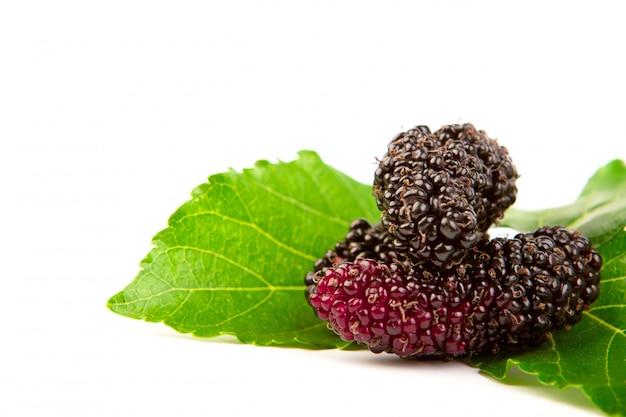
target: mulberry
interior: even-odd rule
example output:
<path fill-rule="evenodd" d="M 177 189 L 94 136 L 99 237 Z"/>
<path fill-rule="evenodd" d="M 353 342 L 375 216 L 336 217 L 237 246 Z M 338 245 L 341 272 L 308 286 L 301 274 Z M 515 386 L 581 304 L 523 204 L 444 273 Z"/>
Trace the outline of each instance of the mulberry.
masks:
<path fill-rule="evenodd" d="M 439 292 L 440 296 L 428 292 L 428 287 L 423 287 L 415 280 L 406 280 L 405 270 L 397 264 L 388 265 L 368 259 L 362 259 L 354 262 L 347 262 L 327 270 L 324 276 L 320 278 L 314 291 L 310 293 L 309 301 L 316 311 L 319 318 L 328 321 L 329 327 L 345 340 L 365 344 L 373 353 L 392 352 L 402 357 L 437 356 L 448 354 L 452 356 L 467 353 L 467 337 L 463 338 L 458 329 L 464 325 L 464 318 L 471 307 L 466 299 L 453 308 L 444 290 Z"/>
<path fill-rule="evenodd" d="M 427 126 L 418 126 L 394 137 L 388 145 L 386 153 L 380 161 L 374 177 L 374 193 L 379 208 L 382 212 L 381 223 L 390 235 L 392 244 L 397 254 L 414 264 L 429 263 L 438 268 L 449 268 L 461 261 L 467 250 L 479 242 L 493 222 L 502 217 L 504 210 L 515 201 L 517 172 L 506 150 L 482 131 L 478 131 L 470 124 L 445 126 L 433 134 Z"/>
<path fill-rule="evenodd" d="M 505 210 L 515 202 L 517 194 L 516 180 L 519 176 L 510 156 L 507 148 L 499 145 L 496 140 L 489 138 L 485 131 L 475 129 L 472 124 L 467 123 L 460 125 L 456 124 L 444 126 L 437 131 L 433 135 L 437 137 L 444 143 L 463 149 L 470 154 L 478 157 L 486 166 L 491 175 L 491 186 L 481 189 L 481 196 L 476 207 L 478 229 L 484 231 L 490 227 L 493 222 L 503 218 Z"/>
<path fill-rule="evenodd" d="M 329 268 L 344 262 L 352 262 L 358 259 L 372 259 L 386 263 L 398 262 L 397 256 L 389 239 L 389 235 L 379 222 L 373 226 L 366 219 L 357 219 L 350 224 L 349 230 L 343 240 L 337 243 L 333 249 L 327 251 L 326 254 L 315 262 L 313 271 L 308 272 L 305 278 L 305 283 L 307 286 L 307 294 L 315 281 L 315 275 L 319 273 L 323 273 Z"/>
<path fill-rule="evenodd" d="M 519 234 L 512 239 L 500 238 L 481 242 L 476 249 L 473 263 L 470 267 L 473 283 L 471 294 L 473 309 L 470 314 L 472 326 L 475 330 L 474 339 L 470 346 L 473 351 L 497 351 L 504 346 L 512 347 L 541 344 L 552 331 L 562 327 L 568 327 L 580 321 L 583 311 L 598 298 L 600 274 L 602 260 L 598 252 L 592 249 L 589 239 L 580 233 L 561 226 L 545 226 L 532 233 Z"/>
<path fill-rule="evenodd" d="M 309 288 L 308 299 L 320 319 L 328 321 L 329 327 L 345 340 L 365 344 L 374 353 L 389 352 L 404 357 L 456 357 L 474 353 L 495 352 L 503 348 L 518 348 L 540 344 L 555 329 L 569 326 L 579 321 L 583 310 L 598 297 L 598 286 L 602 261 L 598 253 L 592 249 L 589 240 L 578 232 L 556 226 L 542 228 L 533 233 L 519 234 L 512 239 L 498 238 L 491 240 L 483 239 L 470 249 L 462 263 L 448 269 L 432 268 L 423 264 L 408 266 L 393 262 L 389 264 L 371 259 L 356 259 L 318 270 Z"/>

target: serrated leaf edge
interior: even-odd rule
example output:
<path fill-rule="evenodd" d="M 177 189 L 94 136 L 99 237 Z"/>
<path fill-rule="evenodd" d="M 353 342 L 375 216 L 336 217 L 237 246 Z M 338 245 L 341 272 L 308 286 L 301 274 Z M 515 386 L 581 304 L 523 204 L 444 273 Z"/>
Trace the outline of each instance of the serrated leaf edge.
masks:
<path fill-rule="evenodd" d="M 560 357 L 553 338 L 550 336 L 551 350 L 557 357 L 557 361 L 553 363 L 558 367 L 559 371 L 557 378 L 551 381 L 547 381 L 541 378 L 541 372 L 527 369 L 521 361 L 513 358 L 507 358 L 505 365 L 505 369 L 502 375 L 498 375 L 485 369 L 479 367 L 482 365 L 479 363 L 472 365 L 470 362 L 470 365 L 478 368 L 480 372 L 486 374 L 499 381 L 502 381 L 506 379 L 511 368 L 515 365 L 521 371 L 529 375 L 535 376 L 538 382 L 542 385 L 552 387 L 556 389 L 563 390 L 570 388 L 578 388 L 593 406 L 611 416 L 622 416 L 623 414 L 618 413 L 610 414 L 606 413 L 600 405 L 594 401 L 592 397 L 584 388 L 583 384 L 572 383 L 563 378 L 558 358 Z"/>

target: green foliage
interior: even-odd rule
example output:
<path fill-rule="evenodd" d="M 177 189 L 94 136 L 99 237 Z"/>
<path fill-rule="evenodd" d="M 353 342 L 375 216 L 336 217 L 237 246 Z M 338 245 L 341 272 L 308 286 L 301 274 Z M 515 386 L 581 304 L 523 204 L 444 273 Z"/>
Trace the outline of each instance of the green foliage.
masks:
<path fill-rule="evenodd" d="M 499 379 L 505 378 L 509 368 L 515 364 L 526 373 L 536 374 L 539 381 L 562 388 L 578 385 L 595 405 L 610 415 L 626 415 L 626 168 L 623 162 L 616 160 L 599 169 L 586 185 L 577 200 L 569 205 L 551 209 L 532 211 L 510 210 L 502 224 L 522 231 L 530 230 L 545 224 L 562 224 L 585 233 L 603 257 L 603 266 L 599 298 L 584 315 L 583 320 L 568 330 L 560 330 L 554 333 L 552 340 L 536 349 L 515 353 L 503 353 L 493 356 L 482 355 L 471 359 L 472 364 L 479 367 L 485 372 Z"/>
<path fill-rule="evenodd" d="M 181 206 L 169 219 L 169 227 L 153 237 L 154 248 L 141 263 L 141 271 L 129 285 L 109 300 L 108 307 L 115 312 L 132 318 L 164 323 L 178 331 L 204 337 L 233 334 L 242 342 L 263 345 L 276 344 L 317 348 L 344 347 L 348 344 L 335 336 L 313 313 L 305 298 L 304 276 L 316 260 L 345 235 L 351 221 L 360 216 L 376 220 L 379 214 L 371 195 L 371 187 L 358 183 L 322 162 L 315 153 L 304 151 L 294 162 L 273 164 L 260 160 L 253 169 L 214 175 L 192 192 L 192 199 Z"/>
<path fill-rule="evenodd" d="M 371 193 L 371 186 L 358 183 L 340 172 L 324 164 L 314 152 L 302 151 L 296 161 L 273 164 L 260 160 L 253 169 L 214 175 L 192 192 L 192 199 L 181 206 L 169 219 L 168 227 L 153 238 L 154 247 L 142 262 L 138 275 L 129 285 L 109 300 L 108 306 L 112 311 L 132 318 L 164 323 L 178 331 L 204 337 L 232 334 L 244 343 L 321 348 L 349 348 L 351 344 L 340 340 L 313 313 L 304 296 L 304 277 L 315 261 L 345 235 L 351 221 L 359 217 L 378 222 L 380 215 Z M 604 260 L 599 298 L 579 323 L 568 330 L 556 331 L 548 343 L 532 350 L 471 358 L 470 362 L 496 378 L 504 378 L 512 365 L 537 376 L 539 381 L 559 387 L 578 386 L 607 414 L 626 415 L 626 171 L 623 161 L 614 161 L 597 171 L 574 203 L 558 208 L 533 211 L 509 210 L 502 224 L 524 232 L 545 225 L 562 224 L 579 230 L 589 236 Z"/>
<path fill-rule="evenodd" d="M 577 230 L 591 238 L 597 247 L 626 225 L 626 167 L 622 160 L 614 160 L 598 170 L 588 181 L 576 201 L 564 206 L 531 211 L 519 210 L 514 207 L 508 210 L 502 224 L 520 231 L 529 231 L 545 225 L 552 225 L 561 224 Z"/>

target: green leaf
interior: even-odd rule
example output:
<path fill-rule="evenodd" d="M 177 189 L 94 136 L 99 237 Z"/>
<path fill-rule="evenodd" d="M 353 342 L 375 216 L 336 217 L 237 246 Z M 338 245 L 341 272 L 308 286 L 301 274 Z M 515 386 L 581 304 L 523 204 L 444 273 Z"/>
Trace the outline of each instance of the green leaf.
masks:
<path fill-rule="evenodd" d="M 578 199 L 570 205 L 559 208 L 535 211 L 514 210 L 506 216 L 502 224 L 520 230 L 529 230 L 545 224 L 563 224 L 581 231 L 588 235 L 603 258 L 603 264 L 599 298 L 583 316 L 582 320 L 570 329 L 556 331 L 550 341 L 536 349 L 513 353 L 503 352 L 494 356 L 483 355 L 471 358 L 471 363 L 499 380 L 505 378 L 511 366 L 516 365 L 524 372 L 535 374 L 540 382 L 562 388 L 573 386 L 579 387 L 597 407 L 610 415 L 626 415 L 626 168 L 622 161 L 613 161 L 601 169 L 591 178 Z"/>
<path fill-rule="evenodd" d="M 165 323 L 178 331 L 204 337 L 232 334 L 244 343 L 322 348 L 353 348 L 352 344 L 342 341 L 314 316 L 304 297 L 303 277 L 317 259 L 345 235 L 351 221 L 360 216 L 376 222 L 380 215 L 371 194 L 371 186 L 359 183 L 323 163 L 315 153 L 303 150 L 296 161 L 273 164 L 260 160 L 253 169 L 214 175 L 192 192 L 192 199 L 180 207 L 171 217 L 167 228 L 153 237 L 154 248 L 141 263 L 141 271 L 129 285 L 109 300 L 108 307 L 115 312 L 132 318 Z M 568 330 L 556 331 L 548 343 L 532 350 L 471 358 L 470 363 L 496 378 L 505 378 L 510 367 L 516 365 L 523 371 L 537 376 L 539 381 L 561 388 L 576 386 L 582 389 L 597 406 L 608 414 L 626 415 L 626 208 L 626 168 L 622 161 L 614 161 L 597 171 L 574 203 L 559 208 L 531 211 L 510 209 L 501 225 L 525 232 L 546 224 L 562 224 L 579 230 L 589 236 L 604 259 L 599 298 L 579 323 Z"/>
<path fill-rule="evenodd" d="M 520 210 L 513 207 L 507 211 L 501 225 L 523 231 L 529 231 L 545 225 L 552 225 L 561 224 L 580 231 L 592 239 L 598 244 L 609 238 L 613 232 L 626 222 L 626 166 L 622 160 L 614 160 L 598 170 L 589 180 L 576 200 L 571 204 L 559 207 L 539 210 Z"/>
<path fill-rule="evenodd" d="M 371 193 L 371 186 L 360 184 L 322 162 L 315 152 L 303 151 L 295 162 L 272 164 L 266 161 L 257 162 L 256 167 L 239 173 L 232 171 L 211 176 L 208 181 L 192 191 L 192 199 L 181 206 L 169 219 L 168 227 L 153 238 L 154 247 L 141 264 L 141 270 L 129 285 L 109 300 L 108 306 L 112 311 L 132 318 L 155 322 L 162 322 L 180 332 L 203 337 L 231 334 L 243 342 L 264 345 L 275 344 L 316 348 L 346 347 L 348 343 L 341 340 L 315 316 L 304 296 L 304 277 L 316 260 L 345 235 L 351 221 L 361 216 L 375 222 L 380 216 Z"/>

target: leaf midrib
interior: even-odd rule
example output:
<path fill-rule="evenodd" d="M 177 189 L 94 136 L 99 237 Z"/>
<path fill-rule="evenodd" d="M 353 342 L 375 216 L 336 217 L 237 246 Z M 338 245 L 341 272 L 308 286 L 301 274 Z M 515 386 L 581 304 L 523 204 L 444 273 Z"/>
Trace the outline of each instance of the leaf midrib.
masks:
<path fill-rule="evenodd" d="M 574 229 L 579 229 L 580 225 L 584 224 L 587 219 L 593 217 L 594 214 L 608 206 L 616 202 L 618 202 L 623 198 L 621 194 L 616 193 L 614 197 L 610 199 L 602 201 L 602 202 L 592 207 L 588 210 L 583 211 L 579 216 L 571 221 L 568 225 L 568 227 Z"/>

